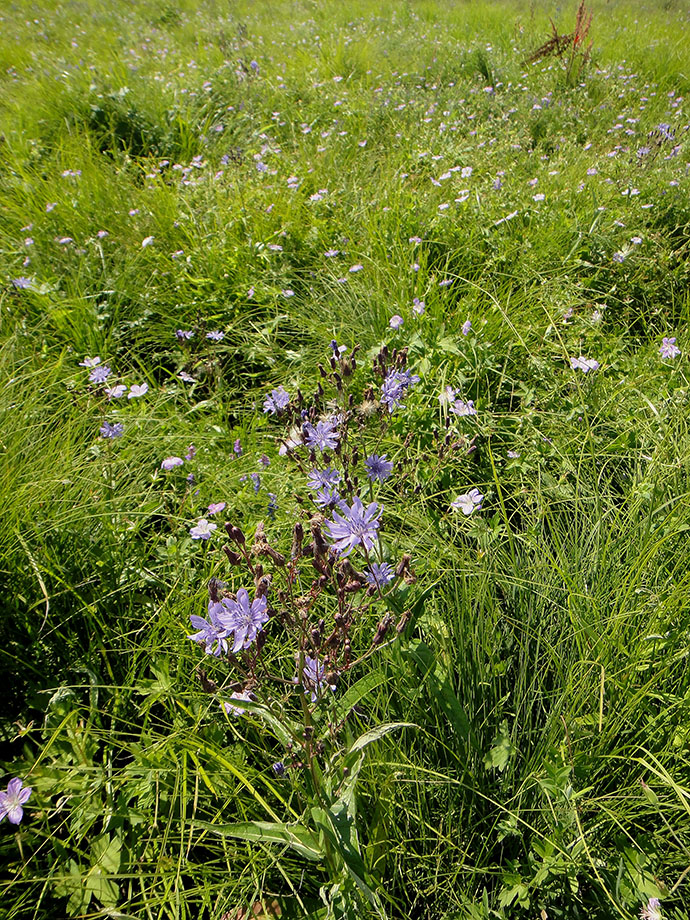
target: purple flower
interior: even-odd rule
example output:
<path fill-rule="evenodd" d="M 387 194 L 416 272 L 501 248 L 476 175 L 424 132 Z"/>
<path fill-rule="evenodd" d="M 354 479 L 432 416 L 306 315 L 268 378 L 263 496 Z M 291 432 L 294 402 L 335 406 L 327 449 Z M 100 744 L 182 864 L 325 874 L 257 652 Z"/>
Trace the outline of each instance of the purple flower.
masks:
<path fill-rule="evenodd" d="M 80 366 L 88 368 L 93 368 L 99 365 L 102 359 L 98 356 L 94 357 L 85 357 L 83 361 L 79 363 L 79 367 Z"/>
<path fill-rule="evenodd" d="M 234 643 L 231 654 L 236 654 L 241 648 L 248 649 L 255 640 L 263 625 L 269 618 L 266 611 L 267 605 L 266 597 L 255 597 L 250 605 L 248 591 L 244 588 L 240 588 L 237 593 L 237 599 L 225 598 L 221 602 L 223 609 L 218 615 L 219 622 L 230 632 L 234 633 Z"/>
<path fill-rule="evenodd" d="M 208 619 L 195 615 L 190 616 L 191 625 L 199 631 L 186 637 L 204 646 L 206 654 L 218 657 L 228 649 L 227 638 L 229 634 L 228 630 L 219 620 L 217 615 L 223 611 L 222 605 L 218 602 L 209 601 L 208 610 Z"/>
<path fill-rule="evenodd" d="M 228 702 L 221 702 L 221 706 L 227 715 L 240 716 L 244 714 L 246 710 L 239 706 L 234 705 Z M 230 699 L 232 700 L 244 702 L 251 702 L 254 700 L 248 690 L 241 693 L 236 691 L 230 695 Z"/>
<path fill-rule="evenodd" d="M 271 768 L 275 776 L 280 777 L 284 776 L 286 771 L 285 765 L 282 761 L 278 761 L 272 764 Z"/>
<path fill-rule="evenodd" d="M 175 468 L 183 465 L 184 461 L 182 458 L 175 456 L 169 456 L 162 461 L 161 465 L 161 469 L 166 471 L 170 471 Z"/>
<path fill-rule="evenodd" d="M 463 336 L 467 336 L 472 329 L 471 319 L 467 319 L 463 325 L 461 329 Z"/>
<path fill-rule="evenodd" d="M 226 502 L 218 502 L 216 503 L 211 503 L 207 508 L 207 510 L 210 515 L 214 515 L 223 511 L 226 507 Z"/>
<path fill-rule="evenodd" d="M 270 519 L 274 521 L 276 512 L 278 508 L 277 494 L 268 492 L 269 500 L 267 507 L 267 513 Z"/>
<path fill-rule="evenodd" d="M 189 383 L 195 383 L 196 379 L 188 373 L 182 371 L 178 374 L 178 378 L 184 382 Z"/>
<path fill-rule="evenodd" d="M 113 387 L 108 387 L 105 389 L 105 393 L 108 399 L 118 399 L 122 397 L 127 390 L 127 386 L 123 384 L 119 384 Z"/>
<path fill-rule="evenodd" d="M 106 420 L 101 424 L 100 433 L 103 438 L 110 439 L 121 437 L 124 432 L 124 428 L 123 424 L 118 422 L 114 423 L 111 423 Z"/>
<path fill-rule="evenodd" d="M 269 457 L 265 454 L 263 454 L 258 460 L 258 462 L 263 466 L 261 467 L 268 468 L 270 465 L 270 461 Z"/>
<path fill-rule="evenodd" d="M 421 379 L 416 375 L 412 375 L 408 370 L 403 371 L 391 370 L 387 375 L 382 385 L 382 393 L 381 400 L 387 407 L 391 415 L 395 409 L 403 406 L 402 401 L 406 394 L 408 389 Z"/>
<path fill-rule="evenodd" d="M 191 528 L 189 532 L 192 539 L 205 541 L 209 539 L 214 531 L 217 529 L 217 524 L 210 522 L 207 519 L 203 518 L 198 520 L 197 524 Z"/>
<path fill-rule="evenodd" d="M 250 66 L 254 73 L 258 74 L 260 70 L 258 63 L 254 60 L 250 61 Z"/>
<path fill-rule="evenodd" d="M 662 920 L 662 916 L 660 908 L 660 903 L 659 898 L 653 897 L 648 900 L 647 905 L 640 910 L 640 916 L 641 920 Z"/>
<path fill-rule="evenodd" d="M 186 341 L 191 340 L 194 336 L 194 332 L 191 330 L 186 330 L 178 329 L 175 334 L 179 341 Z"/>
<path fill-rule="evenodd" d="M 17 825 L 21 822 L 23 815 L 23 806 L 28 800 L 32 791 L 31 787 L 23 787 L 23 781 L 19 778 L 14 778 L 9 781 L 6 791 L 0 791 L 0 822 L 6 817 L 10 823 Z"/>
<path fill-rule="evenodd" d="M 388 585 L 395 577 L 395 569 L 388 563 L 372 563 L 364 573 L 366 580 L 370 585 L 382 587 Z"/>
<path fill-rule="evenodd" d="M 348 506 L 344 501 L 339 504 L 340 513 L 334 510 L 333 515 L 334 520 L 326 523 L 328 535 L 333 542 L 333 548 L 346 556 L 356 545 L 362 545 L 368 552 L 373 548 L 378 538 L 378 532 L 381 510 L 376 502 L 372 502 L 365 508 L 359 496 L 355 496 L 352 506 Z"/>
<path fill-rule="evenodd" d="M 252 480 L 255 493 L 259 492 L 261 486 L 261 482 L 260 475 L 255 472 L 250 474 L 251 481 Z"/>
<path fill-rule="evenodd" d="M 105 382 L 111 373 L 111 368 L 106 365 L 93 367 L 89 376 L 89 381 L 96 384 L 100 384 Z"/>
<path fill-rule="evenodd" d="M 27 289 L 31 287 L 33 282 L 33 279 L 23 276 L 19 277 L 14 279 L 13 278 L 11 282 L 15 289 Z"/>
<path fill-rule="evenodd" d="M 458 496 L 451 504 L 451 510 L 460 510 L 465 516 L 469 516 L 476 510 L 480 510 L 483 502 L 483 496 L 478 489 L 474 488 L 466 493 Z"/>
<path fill-rule="evenodd" d="M 206 333 L 206 338 L 211 341 L 221 341 L 225 338 L 225 333 L 221 331 L 210 331 Z"/>
<path fill-rule="evenodd" d="M 461 400 L 456 400 L 450 407 L 451 412 L 461 417 L 477 415 L 477 410 L 474 406 L 473 400 L 469 400 L 465 402 Z"/>
<path fill-rule="evenodd" d="M 145 248 L 153 244 L 154 240 L 154 236 L 148 236 L 142 240 L 142 248 Z"/>
<path fill-rule="evenodd" d="M 241 442 L 239 438 L 237 438 L 234 443 L 233 448 L 234 453 L 238 456 L 241 456 L 243 452 Z"/>
<path fill-rule="evenodd" d="M 148 383 L 144 383 L 140 385 L 135 384 L 130 387 L 130 391 L 127 398 L 129 399 L 136 398 L 140 397 L 144 395 L 148 392 Z"/>
<path fill-rule="evenodd" d="M 676 344 L 676 337 L 663 337 L 662 344 L 659 349 L 659 352 L 662 358 L 667 359 L 673 359 L 681 354 L 681 350 Z"/>
<path fill-rule="evenodd" d="M 415 314 L 419 316 L 423 315 L 425 311 L 425 303 L 416 296 L 413 300 L 413 304 L 412 309 Z"/>
<path fill-rule="evenodd" d="M 314 469 L 310 474 L 307 484 L 310 489 L 317 490 L 328 487 L 332 487 L 338 485 L 341 480 L 341 473 L 336 469 L 329 467 L 323 470 Z"/>
<path fill-rule="evenodd" d="M 310 423 L 305 423 L 303 431 L 307 445 L 312 448 L 318 448 L 323 452 L 330 449 L 334 450 L 337 446 L 339 435 L 337 431 L 335 422 L 329 420 L 324 421 L 318 421 L 315 427 Z"/>
<path fill-rule="evenodd" d="M 575 370 L 579 369 L 586 374 L 592 370 L 597 370 L 600 366 L 599 362 L 594 359 L 588 359 L 581 355 L 577 358 L 570 358 L 570 364 L 572 369 Z"/>
<path fill-rule="evenodd" d="M 185 458 L 189 461 L 193 460 L 196 454 L 196 447 L 191 443 L 188 448 L 186 453 Z"/>
<path fill-rule="evenodd" d="M 322 507 L 326 507 L 335 505 L 340 500 L 340 496 L 338 492 L 334 487 L 325 486 L 318 491 L 314 497 L 314 500 L 316 504 Z"/>
<path fill-rule="evenodd" d="M 375 453 L 365 460 L 365 466 L 367 470 L 368 478 L 372 481 L 378 480 L 382 482 L 386 480 L 391 474 L 393 469 L 393 463 L 387 460 L 385 454 L 380 456 Z"/>
<path fill-rule="evenodd" d="M 625 259 L 625 255 L 622 251 L 618 251 L 613 254 L 612 258 L 614 262 L 618 263 L 622 263 Z"/>
<path fill-rule="evenodd" d="M 396 314 L 391 317 L 389 321 L 389 325 L 392 329 L 397 330 L 403 325 L 404 321 L 402 316 Z"/>
<path fill-rule="evenodd" d="M 311 701 L 315 702 L 321 694 L 322 690 L 329 686 L 332 691 L 335 691 L 335 686 L 327 684 L 325 673 L 325 668 L 323 664 L 319 662 L 318 657 L 313 658 L 306 654 L 305 659 L 305 665 L 303 669 L 303 675 L 307 688 L 310 693 Z"/>
<path fill-rule="evenodd" d="M 290 401 L 290 397 L 282 385 L 275 389 L 271 390 L 270 395 L 265 399 L 263 407 L 264 413 L 276 414 L 284 410 L 288 405 Z"/>

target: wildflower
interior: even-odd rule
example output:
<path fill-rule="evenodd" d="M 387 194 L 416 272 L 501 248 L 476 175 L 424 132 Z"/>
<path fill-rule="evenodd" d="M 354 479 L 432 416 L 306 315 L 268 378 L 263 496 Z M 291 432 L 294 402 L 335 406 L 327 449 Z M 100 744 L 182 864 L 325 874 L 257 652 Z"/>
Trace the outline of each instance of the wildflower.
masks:
<path fill-rule="evenodd" d="M 534 195 L 533 194 L 533 199 L 535 202 L 539 202 L 545 200 L 545 194 L 543 193 L 538 193 Z"/>
<path fill-rule="evenodd" d="M 329 486 L 325 486 L 318 491 L 314 497 L 315 503 L 321 507 L 332 507 L 340 501 L 340 493 L 333 487 Z"/>
<path fill-rule="evenodd" d="M 226 507 L 226 502 L 218 502 L 216 503 L 211 503 L 207 508 L 208 513 L 211 515 L 222 512 Z"/>
<path fill-rule="evenodd" d="M 250 66 L 254 73 L 258 74 L 260 70 L 258 63 L 254 60 L 250 61 Z"/>
<path fill-rule="evenodd" d="M 278 761 L 272 764 L 271 768 L 275 776 L 280 777 L 284 776 L 286 771 L 285 765 L 282 761 Z"/>
<path fill-rule="evenodd" d="M 221 341 L 225 338 L 225 333 L 221 331 L 210 331 L 206 333 L 206 338 L 211 341 Z"/>
<path fill-rule="evenodd" d="M 234 453 L 238 456 L 242 456 L 243 451 L 240 438 L 237 438 L 234 443 L 233 448 Z"/>
<path fill-rule="evenodd" d="M 662 916 L 660 908 L 660 903 L 659 898 L 653 897 L 648 900 L 646 907 L 641 908 L 640 915 L 641 920 L 662 920 Z"/>
<path fill-rule="evenodd" d="M 154 240 L 154 236 L 147 236 L 142 242 L 142 248 L 145 248 L 153 244 Z"/>
<path fill-rule="evenodd" d="M 424 314 L 425 310 L 425 303 L 418 298 L 416 296 L 413 300 L 412 310 L 415 314 L 420 316 Z"/>
<path fill-rule="evenodd" d="M 128 399 L 136 398 L 140 397 L 144 395 L 148 392 L 148 383 L 144 383 L 140 385 L 132 385 L 128 394 Z"/>
<path fill-rule="evenodd" d="M 99 230 L 97 233 L 97 238 L 102 239 L 108 236 L 109 235 L 108 231 L 103 230 Z"/>
<path fill-rule="evenodd" d="M 270 461 L 269 457 L 265 454 L 263 454 L 258 460 L 258 462 L 263 466 L 261 467 L 268 468 L 270 465 Z"/>
<path fill-rule="evenodd" d="M 261 480 L 259 474 L 254 472 L 249 475 L 252 480 L 255 493 L 259 492 L 261 484 Z"/>
<path fill-rule="evenodd" d="M 196 381 L 194 377 L 187 373 L 182 370 L 177 376 L 181 381 L 188 383 L 195 383 Z"/>
<path fill-rule="evenodd" d="M 451 510 L 461 510 L 465 516 L 469 516 L 476 510 L 480 510 L 483 500 L 483 496 L 478 489 L 474 488 L 468 492 L 457 497 L 451 504 Z"/>
<path fill-rule="evenodd" d="M 385 454 L 380 456 L 376 454 L 373 454 L 365 460 L 365 466 L 367 470 L 367 476 L 372 481 L 378 480 L 382 482 L 386 480 L 391 474 L 393 469 L 393 463 L 387 460 Z"/>
<path fill-rule="evenodd" d="M 305 659 L 305 665 L 303 669 L 303 675 L 312 700 L 310 701 L 315 702 L 320 695 L 324 687 L 329 686 L 333 692 L 336 686 L 327 684 L 325 673 L 325 668 L 323 664 L 319 662 L 318 657 L 313 658 L 306 654 Z"/>
<path fill-rule="evenodd" d="M 234 634 L 234 644 L 231 652 L 235 655 L 241 648 L 248 649 L 255 640 L 263 625 L 269 618 L 266 611 L 267 605 L 266 597 L 255 597 L 250 605 L 248 591 L 244 588 L 240 588 L 237 593 L 237 599 L 224 598 L 221 603 L 223 610 L 218 613 L 219 622 Z"/>
<path fill-rule="evenodd" d="M 185 459 L 189 461 L 193 460 L 196 454 L 196 447 L 192 444 L 190 444 L 185 455 Z"/>
<path fill-rule="evenodd" d="M 676 344 L 676 337 L 663 337 L 662 344 L 659 349 L 659 352 L 662 358 L 667 359 L 673 359 L 681 354 L 681 350 Z"/>
<path fill-rule="evenodd" d="M 597 370 L 600 366 L 599 362 L 594 359 L 588 359 L 581 355 L 577 358 L 571 358 L 570 361 L 571 368 L 574 370 L 580 369 L 585 374 L 592 370 Z"/>
<path fill-rule="evenodd" d="M 334 520 L 326 523 L 328 535 L 333 542 L 333 548 L 346 556 L 356 545 L 362 545 L 368 552 L 373 548 L 378 538 L 378 532 L 381 510 L 376 502 L 372 502 L 365 508 L 359 496 L 355 496 L 352 506 L 348 506 L 344 501 L 339 504 L 340 512 L 334 511 L 333 516 Z"/>
<path fill-rule="evenodd" d="M 470 319 L 468 318 L 464 323 L 461 330 L 463 336 L 467 336 L 472 329 L 472 324 Z"/>
<path fill-rule="evenodd" d="M 465 402 L 462 400 L 456 400 L 450 407 L 450 411 L 460 417 L 464 417 L 477 415 L 477 410 L 474 406 L 473 400 L 469 400 Z"/>
<path fill-rule="evenodd" d="M 418 236 L 413 236 L 409 238 L 409 242 L 412 243 L 416 244 L 420 244 L 422 243 L 422 239 Z"/>
<path fill-rule="evenodd" d="M 101 426 L 100 433 L 103 438 L 110 439 L 121 437 L 124 432 L 124 427 L 122 423 L 117 422 L 112 424 L 108 421 L 104 421 Z"/>
<path fill-rule="evenodd" d="M 79 367 L 80 366 L 88 368 L 93 368 L 100 364 L 101 359 L 98 355 L 94 357 L 85 357 L 83 361 L 79 363 Z"/>
<path fill-rule="evenodd" d="M 274 414 L 279 413 L 287 407 L 290 401 L 290 397 L 282 385 L 275 389 L 271 390 L 270 395 L 265 400 L 263 406 L 264 413 Z"/>
<path fill-rule="evenodd" d="M 274 521 L 276 512 L 278 509 L 277 494 L 268 492 L 269 500 L 267 506 L 267 513 L 270 519 Z"/>
<path fill-rule="evenodd" d="M 623 262 L 625 258 L 625 253 L 621 252 L 623 251 L 618 251 L 613 254 L 612 258 L 614 262 L 619 263 L 619 264 Z"/>
<path fill-rule="evenodd" d="M 89 376 L 89 381 L 96 384 L 104 383 L 107 379 L 111 372 L 111 368 L 106 365 L 102 365 L 93 368 Z"/>
<path fill-rule="evenodd" d="M 190 330 L 186 330 L 178 329 L 175 334 L 179 341 L 187 341 L 191 340 L 194 336 L 194 331 Z"/>
<path fill-rule="evenodd" d="M 375 586 L 383 587 L 389 584 L 395 578 L 395 569 L 388 563 L 372 563 L 364 573 L 366 579 L 369 584 Z"/>
<path fill-rule="evenodd" d="M 6 817 L 10 823 L 17 825 L 21 822 L 23 815 L 23 806 L 28 800 L 32 791 L 31 787 L 24 787 L 22 779 L 18 778 L 14 778 L 9 781 L 6 791 L 0 791 L 0 822 Z"/>
<path fill-rule="evenodd" d="M 310 423 L 306 423 L 303 430 L 307 446 L 313 448 L 318 448 L 323 452 L 327 450 L 334 450 L 337 446 L 339 438 L 335 423 L 331 420 L 318 421 L 315 427 Z"/>
<path fill-rule="evenodd" d="M 362 264 L 356 264 L 352 266 L 351 266 L 349 270 L 350 273 L 356 273 L 364 269 Z"/>
<path fill-rule="evenodd" d="M 127 389 L 126 385 L 120 384 L 113 387 L 108 387 L 105 389 L 105 393 L 108 399 L 118 399 L 122 397 L 125 393 Z"/>
<path fill-rule="evenodd" d="M 169 456 L 162 461 L 161 465 L 161 469 L 166 471 L 170 471 L 175 468 L 183 465 L 184 461 L 182 458 L 175 456 Z"/>
<path fill-rule="evenodd" d="M 408 389 L 420 380 L 419 376 L 411 374 L 410 371 L 405 371 L 391 370 L 387 375 L 382 385 L 382 391 L 381 400 L 387 407 L 390 413 L 403 405 L 402 401 L 405 397 Z"/>
<path fill-rule="evenodd" d="M 209 601 L 208 610 L 208 619 L 195 615 L 190 616 L 191 625 L 199 631 L 186 637 L 203 646 L 207 655 L 213 655 L 217 657 L 228 650 L 227 638 L 230 632 L 218 619 L 218 613 L 222 612 L 221 603 Z"/>
<path fill-rule="evenodd" d="M 189 532 L 192 539 L 205 541 L 209 539 L 214 531 L 217 529 L 217 524 L 210 522 L 207 519 L 203 518 L 198 520 L 197 524 L 191 528 Z"/>
<path fill-rule="evenodd" d="M 310 474 L 307 484 L 310 489 L 317 490 L 324 488 L 331 488 L 337 485 L 341 479 L 341 475 L 339 471 L 330 467 L 323 470 L 314 469 Z"/>
<path fill-rule="evenodd" d="M 472 167 L 466 166 L 468 167 L 463 167 L 461 171 L 461 177 L 463 178 L 467 178 L 471 176 L 473 171 Z"/>
<path fill-rule="evenodd" d="M 631 239 L 631 243 L 634 245 L 640 245 L 643 241 L 641 237 L 637 236 L 633 236 Z"/>
<path fill-rule="evenodd" d="M 17 289 L 29 289 L 32 285 L 32 278 L 21 276 L 12 280 L 12 285 Z"/>
<path fill-rule="evenodd" d="M 400 315 L 396 314 L 389 319 L 389 325 L 392 329 L 397 330 L 402 326 L 404 322 L 403 318 Z"/>
<path fill-rule="evenodd" d="M 221 702 L 221 707 L 227 715 L 240 716 L 244 714 L 246 710 L 239 706 L 234 705 L 228 702 Z M 230 699 L 232 700 L 244 702 L 253 702 L 252 697 L 248 691 L 240 692 L 235 691 L 230 695 Z"/>
<path fill-rule="evenodd" d="M 339 254 L 339 250 L 333 249 L 329 249 L 324 253 L 325 257 L 330 258 L 337 256 Z"/>

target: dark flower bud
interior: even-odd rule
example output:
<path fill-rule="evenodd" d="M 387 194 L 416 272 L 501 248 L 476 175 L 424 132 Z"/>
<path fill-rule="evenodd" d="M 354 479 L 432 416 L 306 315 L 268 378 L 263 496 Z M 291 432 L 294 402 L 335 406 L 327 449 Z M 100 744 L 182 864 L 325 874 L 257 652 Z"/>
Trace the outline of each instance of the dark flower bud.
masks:
<path fill-rule="evenodd" d="M 342 379 L 341 375 L 336 372 L 334 372 L 333 376 L 336 384 L 336 388 L 340 391 L 341 391 L 343 386 Z"/>
<path fill-rule="evenodd" d="M 224 584 L 216 578 L 212 577 L 209 582 L 208 587 L 209 599 L 216 604 L 220 599 L 220 591 L 224 588 Z"/>
<path fill-rule="evenodd" d="M 411 610 L 405 610 L 402 615 L 396 626 L 396 631 L 399 635 L 402 633 L 410 619 L 411 615 Z"/>
<path fill-rule="evenodd" d="M 239 527 L 235 526 L 231 526 L 228 531 L 231 538 L 240 545 L 243 546 L 245 543 L 245 537 L 242 531 Z"/>
<path fill-rule="evenodd" d="M 304 533 L 302 524 L 298 522 L 294 525 L 293 532 L 293 536 L 291 552 L 291 558 L 295 558 L 302 554 L 302 545 Z"/>
<path fill-rule="evenodd" d="M 326 379 L 327 377 L 327 373 L 325 369 L 321 363 L 319 363 L 318 368 L 319 371 L 322 377 L 322 378 Z"/>
<path fill-rule="evenodd" d="M 286 772 L 286 768 L 284 763 L 281 761 L 273 763 L 271 768 L 275 776 L 280 777 L 284 776 Z"/>
<path fill-rule="evenodd" d="M 239 565 L 243 561 L 243 557 L 239 554 L 232 550 L 228 545 L 224 545 L 223 549 L 226 554 L 231 565 Z"/>
<path fill-rule="evenodd" d="M 377 629 L 372 641 L 372 646 L 377 646 L 382 643 L 393 622 L 393 617 L 387 613 L 378 625 Z"/>
<path fill-rule="evenodd" d="M 202 688 L 203 692 L 210 694 L 218 692 L 218 685 L 208 677 L 207 673 L 202 668 L 198 668 L 197 675 Z"/>
<path fill-rule="evenodd" d="M 257 654 L 261 652 L 265 644 L 267 637 L 267 633 L 263 630 L 261 630 L 257 633 L 255 642 Z"/>
<path fill-rule="evenodd" d="M 404 575 L 409 569 L 411 561 L 411 556 L 408 554 L 404 554 L 401 559 L 397 566 L 395 571 L 397 576 L 400 577 Z"/>

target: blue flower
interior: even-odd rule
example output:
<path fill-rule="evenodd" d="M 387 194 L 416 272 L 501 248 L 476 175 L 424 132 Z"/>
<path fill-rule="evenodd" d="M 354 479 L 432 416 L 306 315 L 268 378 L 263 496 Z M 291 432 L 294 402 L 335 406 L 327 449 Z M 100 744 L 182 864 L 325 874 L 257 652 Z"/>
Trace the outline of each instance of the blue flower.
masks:
<path fill-rule="evenodd" d="M 373 501 L 365 508 L 360 498 L 356 496 L 351 507 L 343 501 L 339 504 L 340 513 L 334 511 L 333 516 L 334 520 L 326 523 L 328 535 L 333 542 L 333 548 L 346 556 L 356 545 L 362 545 L 368 552 L 373 548 L 378 538 L 378 530 L 381 511 L 377 503 Z"/>
<path fill-rule="evenodd" d="M 407 370 L 403 371 L 391 370 L 387 375 L 382 385 L 382 390 L 381 401 L 387 406 L 389 413 L 402 406 L 402 401 L 405 397 L 408 389 L 421 379 L 417 375 L 413 375 Z"/>
<path fill-rule="evenodd" d="M 395 577 L 395 569 L 388 563 L 372 563 L 364 573 L 366 580 L 370 585 L 382 587 L 388 585 Z"/>
<path fill-rule="evenodd" d="M 6 817 L 10 823 L 17 825 L 21 822 L 23 815 L 23 806 L 28 800 L 32 791 L 31 787 L 23 787 L 23 781 L 19 778 L 14 778 L 9 781 L 6 791 L 0 791 L 0 822 Z"/>
<path fill-rule="evenodd" d="M 112 371 L 107 365 L 100 365 L 102 366 L 97 366 L 92 369 L 89 378 L 90 382 L 98 384 L 105 382 Z"/>
<path fill-rule="evenodd" d="M 323 452 L 330 449 L 332 450 L 337 447 L 339 436 L 334 422 L 330 420 L 316 422 L 318 423 L 314 426 L 310 423 L 305 423 L 303 431 L 307 445 L 312 448 L 318 448 Z"/>
<path fill-rule="evenodd" d="M 266 597 L 256 597 L 250 604 L 247 590 L 241 587 L 237 593 L 237 601 L 225 597 L 221 602 L 223 609 L 218 615 L 219 622 L 230 632 L 234 633 L 234 644 L 231 652 L 235 654 L 242 648 L 249 648 L 262 628 L 263 624 L 269 619 L 266 609 L 267 605 Z"/>
<path fill-rule="evenodd" d="M 310 489 L 319 490 L 325 487 L 332 487 L 338 485 L 341 479 L 341 475 L 339 471 L 330 467 L 323 470 L 314 469 L 310 474 L 307 484 Z"/>
<path fill-rule="evenodd" d="M 203 646 L 207 655 L 212 655 L 219 657 L 222 653 L 227 651 L 229 631 L 227 627 L 219 621 L 218 614 L 223 612 L 223 606 L 218 602 L 209 601 L 208 610 L 208 619 L 195 615 L 190 616 L 191 625 L 199 632 L 188 635 L 189 639 Z"/>
<path fill-rule="evenodd" d="M 303 669 L 303 676 L 307 687 L 310 692 L 311 701 L 315 702 L 324 688 L 329 686 L 333 692 L 336 686 L 328 684 L 325 675 L 325 668 L 323 664 L 319 662 L 318 657 L 313 658 L 306 654 L 305 659 L 305 665 Z"/>
<path fill-rule="evenodd" d="M 277 414 L 286 408 L 290 401 L 290 397 L 282 385 L 275 389 L 271 390 L 270 395 L 265 399 L 263 407 L 264 413 Z"/>
<path fill-rule="evenodd" d="M 100 433 L 103 438 L 111 439 L 121 437 L 124 432 L 124 427 L 122 423 L 117 422 L 112 424 L 106 420 L 101 424 Z"/>
<path fill-rule="evenodd" d="M 325 486 L 317 492 L 314 498 L 315 503 L 321 507 L 325 507 L 335 505 L 340 499 L 340 495 L 336 489 L 328 486 Z"/>
<path fill-rule="evenodd" d="M 255 472 L 250 474 L 250 477 L 253 483 L 255 493 L 259 492 L 261 486 L 261 482 L 260 475 Z"/>
<path fill-rule="evenodd" d="M 365 466 L 367 470 L 368 478 L 372 481 L 378 480 L 382 482 L 386 480 L 391 474 L 393 469 L 393 463 L 387 460 L 385 454 L 380 456 L 376 454 L 373 454 L 365 460 Z"/>

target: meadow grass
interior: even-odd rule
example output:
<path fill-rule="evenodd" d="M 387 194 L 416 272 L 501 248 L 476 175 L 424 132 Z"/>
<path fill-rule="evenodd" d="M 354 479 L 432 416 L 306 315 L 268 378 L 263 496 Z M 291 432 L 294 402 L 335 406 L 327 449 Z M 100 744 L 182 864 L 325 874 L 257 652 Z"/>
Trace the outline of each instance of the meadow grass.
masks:
<path fill-rule="evenodd" d="M 19 777 L 32 789 L 21 823 L 0 826 L 0 918 L 243 919 L 247 917 L 534 918 L 687 918 L 690 908 L 689 587 L 686 544 L 690 523 L 687 327 L 690 309 L 687 94 L 690 90 L 690 11 L 684 2 L 592 1 L 591 55 L 569 69 L 556 56 L 524 64 L 552 30 L 572 31 L 576 7 L 500 2 L 169 2 L 38 2 L 5 6 L 0 14 L 0 464 L 2 621 L 0 753 L 4 779 Z M 214 501 L 227 504 L 215 518 L 251 532 L 260 520 L 285 554 L 305 490 L 279 448 L 280 426 L 261 407 L 272 387 L 312 393 L 335 340 L 358 352 L 363 375 L 384 346 L 407 350 L 408 368 L 420 377 L 400 411 L 382 418 L 377 449 L 395 461 L 395 473 L 377 491 L 392 552 L 410 553 L 415 574 L 409 627 L 356 674 L 343 673 L 330 705 L 348 717 L 334 758 L 378 725 L 407 723 L 368 746 L 334 856 L 317 814 L 325 796 L 297 766 L 277 777 L 270 765 L 288 756 L 279 731 L 254 710 L 227 716 L 208 680 L 232 689 L 233 669 L 188 640 L 190 616 L 204 614 L 212 576 L 240 585 L 223 552 L 223 526 L 204 542 L 189 533 Z M 253 822 L 315 827 L 322 859 L 259 836 L 243 840 L 221 828 Z M 81 362 L 96 355 L 113 370 L 107 385 L 149 385 L 144 396 L 108 398 Z M 264 655 L 277 668 L 292 660 L 288 638 L 272 628 Z M 482 506 L 466 517 L 450 504 L 473 487 L 483 494 Z M 372 613 L 358 625 L 352 643 L 364 650 L 378 623 Z M 477 415 L 453 414 L 454 399 L 473 400 Z M 121 438 L 100 435 L 104 420 L 124 426 Z M 674 337 L 681 355 L 660 355 L 663 337 Z M 160 469 L 168 455 L 185 460 L 179 469 Z M 355 864 L 373 898 L 353 883 Z M 585 374 L 578 358 L 599 364 Z"/>

